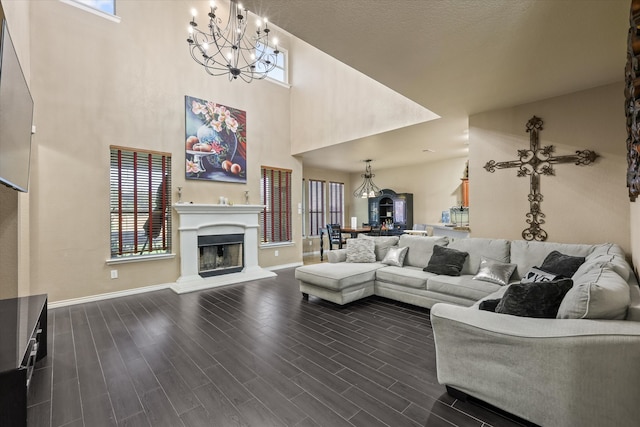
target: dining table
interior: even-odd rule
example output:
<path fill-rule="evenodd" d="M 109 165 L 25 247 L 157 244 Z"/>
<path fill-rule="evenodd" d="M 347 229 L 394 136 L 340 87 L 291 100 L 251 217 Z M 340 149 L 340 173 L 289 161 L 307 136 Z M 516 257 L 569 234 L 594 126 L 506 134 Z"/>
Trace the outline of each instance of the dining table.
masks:
<path fill-rule="evenodd" d="M 356 238 L 358 234 L 363 233 L 368 233 L 372 230 L 370 226 L 366 227 L 354 228 L 341 228 L 341 232 L 344 233 L 350 233 L 352 238 Z"/>

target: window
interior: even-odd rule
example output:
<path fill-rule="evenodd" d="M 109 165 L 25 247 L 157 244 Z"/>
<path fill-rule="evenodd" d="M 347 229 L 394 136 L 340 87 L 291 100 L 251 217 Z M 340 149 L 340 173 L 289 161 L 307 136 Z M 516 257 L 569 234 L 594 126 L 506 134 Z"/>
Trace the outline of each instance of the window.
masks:
<path fill-rule="evenodd" d="M 118 23 L 120 22 L 120 17 L 115 15 L 115 0 L 58 0 L 61 2 L 77 8 L 84 11 Z"/>
<path fill-rule="evenodd" d="M 288 52 L 279 47 L 278 49 L 280 53 L 277 56 L 276 65 L 274 69 L 267 74 L 267 78 L 280 82 L 284 84 L 288 84 L 288 74 L 287 70 L 288 64 Z M 274 53 L 274 47 L 261 45 L 256 47 L 256 56 L 260 56 L 263 51 L 264 50 L 267 55 Z"/>
<path fill-rule="evenodd" d="M 320 233 L 320 229 L 325 227 L 325 190 L 324 181 L 314 180 L 309 180 L 308 195 L 309 228 L 309 236 L 318 236 Z"/>
<path fill-rule="evenodd" d="M 270 243 L 291 242 L 291 175 L 292 171 L 288 170 L 262 166 L 261 169 L 261 201 L 266 207 L 260 218 L 260 224 L 262 232 L 261 243 Z"/>
<path fill-rule="evenodd" d="M 115 15 L 115 0 L 73 0 L 76 2 L 81 3 L 90 7 L 108 14 Z"/>
<path fill-rule="evenodd" d="M 344 218 L 344 183 L 330 182 L 329 185 L 329 223 L 334 224 L 343 224 Z"/>
<path fill-rule="evenodd" d="M 111 258 L 131 257 L 135 256 L 165 254 L 171 252 L 171 216 L 170 212 L 171 200 L 170 190 L 171 186 L 171 154 L 111 146 L 110 163 L 110 226 Z"/>

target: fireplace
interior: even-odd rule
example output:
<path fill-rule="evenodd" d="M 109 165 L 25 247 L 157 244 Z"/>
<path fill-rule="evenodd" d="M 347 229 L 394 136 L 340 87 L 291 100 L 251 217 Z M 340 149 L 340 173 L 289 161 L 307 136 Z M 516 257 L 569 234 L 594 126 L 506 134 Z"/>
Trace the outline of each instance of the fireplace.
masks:
<path fill-rule="evenodd" d="M 206 277 L 241 272 L 243 268 L 244 264 L 243 248 L 244 244 L 244 234 L 231 234 L 227 235 L 212 235 L 198 236 L 199 262 L 199 276 Z"/>
<path fill-rule="evenodd" d="M 177 293 L 182 293 L 200 290 L 252 280 L 275 277 L 276 273 L 261 268 L 258 263 L 259 239 L 259 215 L 265 207 L 261 205 L 225 205 L 178 203 L 173 206 L 178 215 L 179 223 L 179 234 L 180 276 L 170 287 Z"/>

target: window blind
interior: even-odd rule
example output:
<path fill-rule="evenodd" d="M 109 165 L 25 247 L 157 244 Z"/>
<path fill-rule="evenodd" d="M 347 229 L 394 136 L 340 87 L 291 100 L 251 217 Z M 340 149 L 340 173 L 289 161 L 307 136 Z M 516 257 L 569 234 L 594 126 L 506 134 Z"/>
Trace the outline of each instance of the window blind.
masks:
<path fill-rule="evenodd" d="M 344 218 L 344 183 L 334 182 L 329 182 L 329 222 L 332 224 L 343 224 Z"/>
<path fill-rule="evenodd" d="M 260 224 L 262 232 L 262 243 L 291 242 L 291 170 L 281 169 L 261 166 L 261 196 L 262 204 L 266 206 L 260 218 Z"/>
<path fill-rule="evenodd" d="M 309 236 L 318 236 L 320 233 L 320 229 L 325 227 L 325 183 L 324 181 L 309 179 L 309 192 L 308 190 L 309 197 L 308 208 L 309 216 Z"/>
<path fill-rule="evenodd" d="M 112 258 L 165 253 L 171 253 L 171 216 L 170 212 L 171 200 L 170 190 L 171 186 L 171 154 L 112 146 L 110 160 L 110 242 Z"/>

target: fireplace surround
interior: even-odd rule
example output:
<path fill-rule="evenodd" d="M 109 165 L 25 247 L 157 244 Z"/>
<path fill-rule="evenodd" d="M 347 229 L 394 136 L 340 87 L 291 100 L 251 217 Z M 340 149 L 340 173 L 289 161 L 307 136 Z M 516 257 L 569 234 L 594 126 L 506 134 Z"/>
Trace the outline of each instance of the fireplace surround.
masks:
<path fill-rule="evenodd" d="M 261 268 L 258 263 L 259 235 L 259 215 L 265 207 L 261 205 L 226 205 L 178 203 L 173 206 L 179 217 L 179 234 L 181 275 L 171 287 L 176 293 L 183 293 L 248 281 L 277 276 L 272 272 Z M 213 246 L 214 248 L 203 250 L 204 246 Z M 223 246 L 229 246 L 227 249 L 219 249 Z M 203 253 L 205 258 L 201 259 Z"/>

